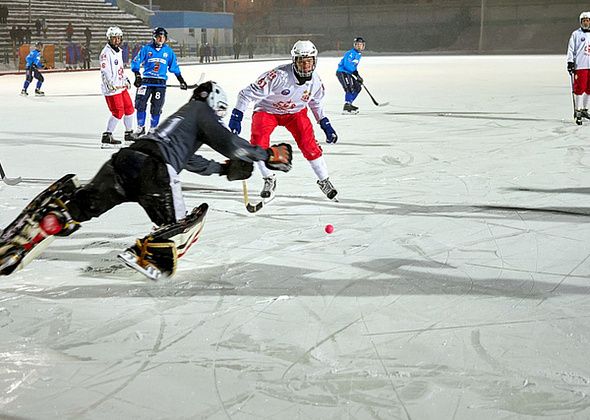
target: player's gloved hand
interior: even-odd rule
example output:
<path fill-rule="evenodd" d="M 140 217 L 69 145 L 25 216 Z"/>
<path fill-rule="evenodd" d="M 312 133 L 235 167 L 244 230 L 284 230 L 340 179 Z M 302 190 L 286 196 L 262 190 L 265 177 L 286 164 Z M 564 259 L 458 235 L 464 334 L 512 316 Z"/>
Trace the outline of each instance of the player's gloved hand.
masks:
<path fill-rule="evenodd" d="M 286 143 L 282 143 L 274 145 L 267 149 L 268 157 L 265 162 L 266 167 L 272 170 L 277 170 L 287 172 L 291 169 L 292 155 L 292 149 L 290 145 Z"/>
<path fill-rule="evenodd" d="M 233 134 L 239 134 L 241 131 L 241 122 L 243 118 L 243 112 L 235 108 L 232 111 L 229 123 L 229 127 Z"/>
<path fill-rule="evenodd" d="M 248 179 L 251 175 L 253 171 L 253 163 L 240 160 L 228 160 L 223 164 L 221 166 L 221 170 L 220 175 L 225 175 L 229 181 Z"/>
<path fill-rule="evenodd" d="M 179 81 L 180 85 L 180 89 L 183 90 L 187 90 L 188 88 L 188 86 L 186 82 L 182 76 L 181 75 L 177 75 L 177 80 Z"/>
<path fill-rule="evenodd" d="M 111 81 L 107 80 L 105 84 L 108 91 L 111 92 L 115 91 L 116 89 L 112 83 Z"/>
<path fill-rule="evenodd" d="M 567 71 L 571 74 L 573 74 L 575 70 L 575 66 L 574 62 L 567 62 Z"/>
<path fill-rule="evenodd" d="M 325 132 L 326 136 L 326 142 L 329 143 L 336 143 L 338 139 L 338 137 L 330 122 L 327 117 L 325 117 L 319 121 L 319 123 L 323 131 Z"/>
<path fill-rule="evenodd" d="M 363 84 L 364 80 L 360 75 L 358 72 L 359 71 L 354 71 L 352 74 L 355 76 L 357 81 L 361 84 Z"/>
<path fill-rule="evenodd" d="M 139 73 L 135 73 L 135 78 L 134 83 L 133 83 L 136 88 L 138 88 L 140 87 L 142 82 L 142 78 L 140 74 Z"/>

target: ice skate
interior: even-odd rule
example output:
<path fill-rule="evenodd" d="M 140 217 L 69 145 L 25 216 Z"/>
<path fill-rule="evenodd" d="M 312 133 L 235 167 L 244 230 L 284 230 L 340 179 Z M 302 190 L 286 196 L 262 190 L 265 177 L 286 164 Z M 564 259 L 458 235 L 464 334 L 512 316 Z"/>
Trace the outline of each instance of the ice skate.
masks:
<path fill-rule="evenodd" d="M 337 193 L 337 191 L 332 184 L 329 179 L 329 178 L 324 179 L 326 180 L 319 181 L 318 179 L 317 183 L 322 192 L 331 200 L 337 201 L 336 197 Z"/>
<path fill-rule="evenodd" d="M 128 131 L 125 131 L 124 136 L 124 140 L 126 144 L 130 144 L 134 142 L 135 140 L 132 129 Z"/>
<path fill-rule="evenodd" d="M 114 139 L 112 133 L 106 132 L 102 133 L 101 148 L 109 148 L 118 147 L 122 144 L 121 143 L 120 141 Z"/>
<path fill-rule="evenodd" d="M 355 106 L 347 102 L 347 103 L 344 104 L 343 110 L 343 114 L 358 114 L 358 107 Z"/>
<path fill-rule="evenodd" d="M 39 89 L 35 89 L 35 96 L 45 96 L 45 93 Z"/>
<path fill-rule="evenodd" d="M 26 90 L 24 89 L 22 89 L 20 93 L 20 95 L 25 97 L 29 95 L 28 94 Z"/>
<path fill-rule="evenodd" d="M 276 177 L 273 173 L 272 175 L 263 178 L 264 182 L 264 184 L 263 188 L 260 193 L 260 197 L 265 198 L 269 198 L 274 195 L 274 194 L 276 187 Z"/>
<path fill-rule="evenodd" d="M 163 226 L 141 239 L 137 239 L 135 245 L 127 249 L 118 256 L 127 266 L 139 272 L 152 280 L 158 280 L 162 275 L 171 276 L 175 273 L 178 258 L 182 257 L 194 243 L 196 243 L 203 228 L 205 216 L 209 205 L 203 203 L 184 218 L 175 223 Z"/>
<path fill-rule="evenodd" d="M 138 126 L 135 131 L 132 134 L 133 139 L 136 140 L 140 137 L 146 133 L 145 128 L 144 126 Z"/>
<path fill-rule="evenodd" d="M 574 113 L 574 118 L 577 125 L 582 125 L 582 110 L 575 110 Z"/>
<path fill-rule="evenodd" d="M 580 111 L 580 115 L 581 117 L 586 119 L 590 119 L 590 115 L 588 111 L 588 109 L 583 109 L 581 110 Z"/>

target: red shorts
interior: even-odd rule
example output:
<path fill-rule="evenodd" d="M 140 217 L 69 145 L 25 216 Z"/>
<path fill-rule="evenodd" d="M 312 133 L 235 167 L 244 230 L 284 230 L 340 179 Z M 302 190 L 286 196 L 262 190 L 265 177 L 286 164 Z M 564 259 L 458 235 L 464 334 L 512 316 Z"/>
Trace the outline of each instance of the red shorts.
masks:
<path fill-rule="evenodd" d="M 590 94 L 590 69 L 580 69 L 575 71 L 574 81 L 574 85 L 573 90 L 574 90 L 574 94 L 579 95 L 584 94 L 582 93 Z"/>
<path fill-rule="evenodd" d="M 270 135 L 277 126 L 283 126 L 291 133 L 297 144 L 305 159 L 309 161 L 316 159 L 322 156 L 322 150 L 315 137 L 313 127 L 311 122 L 307 115 L 307 108 L 304 109 L 294 114 L 272 114 L 260 111 L 253 114 L 251 133 L 251 143 L 259 146 L 263 148 L 268 148 L 270 144 Z"/>
<path fill-rule="evenodd" d="M 134 113 L 134 109 L 132 101 L 128 92 L 128 90 L 125 90 L 120 93 L 115 95 L 109 96 L 105 96 L 108 107 L 112 114 L 115 118 L 120 119 L 125 115 L 131 115 Z"/>

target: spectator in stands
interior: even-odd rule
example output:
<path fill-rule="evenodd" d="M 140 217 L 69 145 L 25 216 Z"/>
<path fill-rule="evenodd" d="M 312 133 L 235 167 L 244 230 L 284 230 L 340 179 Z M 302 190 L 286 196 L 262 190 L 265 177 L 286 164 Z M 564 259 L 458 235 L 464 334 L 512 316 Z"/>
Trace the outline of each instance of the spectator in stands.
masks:
<path fill-rule="evenodd" d="M 37 18 L 34 24 L 35 25 L 36 35 L 39 37 L 41 35 L 42 25 L 41 20 L 38 18 Z"/>
<path fill-rule="evenodd" d="M 41 21 L 43 34 L 45 39 L 46 38 L 47 38 L 48 25 L 45 18 L 42 18 Z"/>
<path fill-rule="evenodd" d="M 1 5 L 0 8 L 0 23 L 7 23 L 8 13 L 9 13 L 8 8 L 7 6 L 3 5 Z"/>
<path fill-rule="evenodd" d="M 24 29 L 19 25 L 16 30 L 16 39 L 17 43 L 16 46 L 19 47 L 24 43 Z"/>
<path fill-rule="evenodd" d="M 25 43 L 29 44 L 31 43 L 32 33 L 31 28 L 27 25 L 25 27 L 23 31 L 24 41 Z"/>
<path fill-rule="evenodd" d="M 69 22 L 66 28 L 65 32 L 67 41 L 70 42 L 74 33 L 74 28 L 71 22 Z"/>
<path fill-rule="evenodd" d="M 17 30 L 15 26 L 13 25 L 11 29 L 9 30 L 9 34 L 11 42 L 12 47 L 15 48 L 17 40 Z"/>
<path fill-rule="evenodd" d="M 87 50 L 90 46 L 91 41 L 92 37 L 92 32 L 88 26 L 85 27 L 84 33 L 86 41 L 86 48 Z"/>

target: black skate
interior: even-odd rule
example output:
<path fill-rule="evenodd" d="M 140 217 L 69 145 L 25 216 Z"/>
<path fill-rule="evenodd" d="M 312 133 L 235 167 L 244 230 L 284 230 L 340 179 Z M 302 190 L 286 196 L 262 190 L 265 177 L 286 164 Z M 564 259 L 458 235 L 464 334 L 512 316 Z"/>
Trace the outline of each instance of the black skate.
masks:
<path fill-rule="evenodd" d="M 135 138 L 132 130 L 128 130 L 130 131 L 125 131 L 124 136 L 124 140 L 126 144 L 130 144 L 134 142 L 135 140 Z"/>
<path fill-rule="evenodd" d="M 135 245 L 126 250 L 118 256 L 126 265 L 153 280 L 158 280 L 162 275 L 171 276 L 176 272 L 177 259 L 183 256 L 198 239 L 204 224 L 204 219 L 209 206 L 204 202 L 183 219 L 174 224 L 163 226 L 142 239 L 138 239 Z"/>
<path fill-rule="evenodd" d="M 577 125 L 582 125 L 582 111 L 580 110 L 575 110 L 574 113 L 574 119 Z"/>
<path fill-rule="evenodd" d="M 322 192 L 331 200 L 338 201 L 336 198 L 337 192 L 337 191 L 332 184 L 329 179 L 329 178 L 324 179 L 326 180 L 319 181 L 318 179 L 317 183 Z"/>
<path fill-rule="evenodd" d="M 79 223 L 72 219 L 67 208 L 68 197 L 80 186 L 77 177 L 70 173 L 55 182 L 31 201 L 14 221 L 5 228 L 0 235 L 0 275 L 7 275 L 20 268 L 24 267 L 44 250 L 53 240 L 55 236 L 68 236 L 79 228 Z"/>
<path fill-rule="evenodd" d="M 39 89 L 35 89 L 35 96 L 45 96 L 45 93 Z"/>
<path fill-rule="evenodd" d="M 26 90 L 24 89 L 22 89 L 20 95 L 25 97 L 29 95 L 28 94 Z"/>
<path fill-rule="evenodd" d="M 580 111 L 580 115 L 581 117 L 586 119 L 590 119 L 590 115 L 588 111 L 588 109 L 583 109 L 581 110 Z"/>
<path fill-rule="evenodd" d="M 111 132 L 104 132 L 102 135 L 101 144 L 101 148 L 110 148 L 119 147 L 121 146 L 121 142 L 117 140 L 115 140 Z"/>
<path fill-rule="evenodd" d="M 355 106 L 350 103 L 345 103 L 343 109 L 343 114 L 358 114 L 358 107 Z"/>

